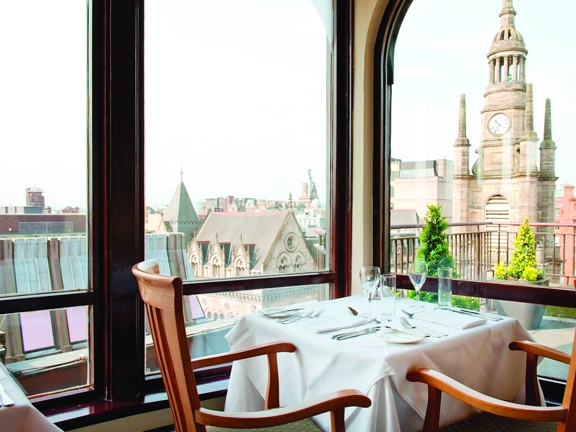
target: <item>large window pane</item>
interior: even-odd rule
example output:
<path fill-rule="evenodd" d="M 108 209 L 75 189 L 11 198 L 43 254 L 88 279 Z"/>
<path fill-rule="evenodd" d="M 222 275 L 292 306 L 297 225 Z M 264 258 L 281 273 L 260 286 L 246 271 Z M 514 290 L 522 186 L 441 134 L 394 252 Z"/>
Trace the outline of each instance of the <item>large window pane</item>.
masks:
<path fill-rule="evenodd" d="M 305 0 L 272 2 L 248 0 L 217 3 L 202 1 L 148 2 L 146 12 L 146 190 L 148 232 L 182 232 L 182 242 L 196 279 L 247 276 L 314 271 L 318 269 L 315 247 L 319 240 L 318 230 L 326 228 L 328 201 L 327 171 L 330 138 L 328 134 L 331 43 L 331 3 Z"/>
<path fill-rule="evenodd" d="M 158 259 L 161 273 L 175 275 L 200 283 L 204 280 L 313 272 L 329 269 L 330 258 L 325 249 L 329 207 L 331 137 L 332 17 L 332 3 L 328 1 L 295 0 L 267 1 L 250 0 L 217 2 L 203 1 L 151 1 L 146 6 L 145 66 L 146 70 L 146 257 Z M 207 350 L 192 355 L 208 355 L 214 349 L 229 349 L 222 336 L 239 316 L 265 307 L 291 303 L 315 301 L 326 292 L 326 287 L 312 286 L 190 296 L 185 309 L 191 337 L 202 339 Z M 154 372 L 153 353 L 147 353 L 147 369 Z"/>
<path fill-rule="evenodd" d="M 558 78 L 571 75 L 574 67 L 570 62 L 552 63 L 551 59 L 572 58 L 575 50 L 572 40 L 554 37 L 557 28 L 570 28 L 568 14 L 576 8 L 568 1 L 553 1 L 554 8 L 543 9 L 535 4 L 499 0 L 460 2 L 452 0 L 413 1 L 402 25 L 395 50 L 394 97 L 392 103 L 391 184 L 391 269 L 401 273 L 418 252 L 421 225 L 430 205 L 439 205 L 450 226 L 447 233 L 459 278 L 488 281 L 497 276 L 496 265 L 509 266 L 517 246 L 515 242 L 522 223 L 528 218 L 535 238 L 536 269 L 545 273 L 543 284 L 573 290 L 574 276 L 574 248 L 573 187 L 566 185 L 575 181 L 571 163 L 570 130 L 572 110 L 570 103 L 576 92 L 575 83 Z M 519 317 L 540 342 L 570 352 L 576 314 L 576 309 L 505 303 L 489 299 L 475 299 L 484 310 Z M 549 368 L 543 362 L 540 374 L 566 377 L 566 370 Z M 532 319 L 511 312 L 510 307 L 531 308 Z M 552 10 L 561 10 L 567 13 L 560 16 Z"/>
<path fill-rule="evenodd" d="M 0 74 L 0 138 L 3 162 L 0 171 L 0 296 L 4 298 L 62 291 L 88 290 L 87 216 L 88 58 L 88 2 L 69 0 L 44 1 L 34 0 L 23 2 L 1 2 L 0 7 L 0 55 L 3 59 Z M 42 310 L 0 316 L 0 332 L 7 346 L 6 364 L 16 375 L 30 396 L 88 385 L 88 375 L 86 364 L 88 332 L 87 306 L 67 310 Z M 73 382 L 57 378 L 56 370 L 66 371 L 71 367 L 71 357 L 82 358 L 82 377 Z"/>

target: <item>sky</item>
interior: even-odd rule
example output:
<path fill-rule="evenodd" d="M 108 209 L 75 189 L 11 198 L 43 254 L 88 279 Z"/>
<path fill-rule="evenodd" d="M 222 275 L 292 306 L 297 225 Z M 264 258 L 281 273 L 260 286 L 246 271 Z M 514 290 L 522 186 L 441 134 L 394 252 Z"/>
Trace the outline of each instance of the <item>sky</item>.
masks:
<path fill-rule="evenodd" d="M 419 160 L 441 158 L 453 159 L 453 148 L 458 132 L 460 94 L 466 94 L 467 116 L 467 136 L 471 144 L 471 165 L 476 159 L 475 149 L 480 145 L 480 112 L 484 105 L 484 95 L 488 82 L 487 54 L 493 39 L 500 27 L 499 13 L 502 7 L 502 0 L 463 1 L 459 0 L 414 0 L 400 30 L 396 50 L 393 96 L 392 157 L 415 161 L 414 154 L 418 154 Z M 534 128 L 540 142 L 543 138 L 545 99 L 551 98 L 552 124 L 552 137 L 557 147 L 556 160 L 557 185 L 576 182 L 576 174 L 573 168 L 575 145 L 571 128 L 574 116 L 573 101 L 576 96 L 576 50 L 571 29 L 576 11 L 576 2 L 554 0 L 544 3 L 532 0 L 515 0 L 513 4 L 516 11 L 515 26 L 522 35 L 527 48 L 526 81 L 533 84 Z M 438 13 L 439 9 L 450 13 Z"/>
<path fill-rule="evenodd" d="M 229 195 L 282 200 L 299 196 L 310 169 L 323 203 L 326 192 L 326 31 L 317 8 L 308 0 L 225 0 L 214 2 L 183 0 L 148 0 L 146 4 L 146 197 L 148 206 L 167 205 L 182 177 L 194 204 L 205 198 Z M 69 205 L 86 208 L 86 5 L 76 0 L 0 2 L 0 55 L 4 62 L 0 72 L 0 144 L 4 152 L 0 164 L 0 205 L 24 205 L 26 187 L 40 187 L 45 193 L 46 203 L 56 209 Z M 414 0 L 401 29 L 396 49 L 393 101 L 392 156 L 408 160 L 444 157 L 451 159 L 457 132 L 460 93 L 467 94 L 467 134 L 472 144 L 471 155 L 480 143 L 479 119 L 489 74 L 486 55 L 498 27 L 502 0 Z M 576 13 L 576 5 L 567 0 L 550 0 L 545 6 L 534 0 L 515 0 L 516 27 L 522 34 L 528 49 L 526 80 L 534 85 L 534 130 L 542 140 L 545 98 L 551 97 L 553 138 L 558 148 L 556 160 L 558 183 L 576 183 L 572 168 L 573 145 L 569 131 L 572 114 L 569 104 L 575 97 L 576 55 L 570 20 Z"/>

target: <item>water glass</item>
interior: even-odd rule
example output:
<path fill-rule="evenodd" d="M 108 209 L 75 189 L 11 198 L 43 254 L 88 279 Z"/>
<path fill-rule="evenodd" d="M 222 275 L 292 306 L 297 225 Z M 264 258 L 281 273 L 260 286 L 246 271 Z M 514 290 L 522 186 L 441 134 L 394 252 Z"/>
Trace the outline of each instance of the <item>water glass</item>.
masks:
<path fill-rule="evenodd" d="M 382 274 L 380 277 L 380 286 L 378 289 L 378 299 L 376 303 L 377 305 L 378 311 L 383 321 L 392 321 L 395 314 L 396 288 L 396 274 Z"/>
<path fill-rule="evenodd" d="M 440 309 L 451 309 L 452 305 L 452 268 L 438 268 L 438 305 Z"/>

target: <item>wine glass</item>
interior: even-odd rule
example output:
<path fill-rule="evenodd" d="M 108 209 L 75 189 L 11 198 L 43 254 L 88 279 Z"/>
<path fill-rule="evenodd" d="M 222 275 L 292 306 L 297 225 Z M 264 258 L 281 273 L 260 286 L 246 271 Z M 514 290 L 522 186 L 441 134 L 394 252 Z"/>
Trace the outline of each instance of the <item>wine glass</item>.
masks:
<path fill-rule="evenodd" d="M 413 305 L 412 308 L 423 309 L 423 307 L 419 305 L 419 296 L 421 288 L 425 281 L 427 276 L 428 268 L 426 261 L 422 258 L 415 258 L 413 262 L 409 266 L 408 272 L 410 280 L 414 287 L 416 291 L 416 305 Z"/>
<path fill-rule="evenodd" d="M 368 301 L 369 311 L 367 315 L 370 318 L 376 318 L 376 314 L 372 313 L 371 306 L 374 292 L 379 285 L 380 273 L 380 268 L 376 266 L 363 266 L 360 270 L 360 278 L 364 293 Z"/>

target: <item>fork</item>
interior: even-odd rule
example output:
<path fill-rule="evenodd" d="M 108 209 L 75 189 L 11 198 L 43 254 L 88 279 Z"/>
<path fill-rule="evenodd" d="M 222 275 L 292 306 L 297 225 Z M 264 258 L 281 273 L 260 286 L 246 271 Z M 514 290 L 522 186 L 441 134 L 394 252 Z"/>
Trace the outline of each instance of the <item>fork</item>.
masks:
<path fill-rule="evenodd" d="M 304 315 L 297 315 L 277 322 L 284 324 L 289 324 L 300 320 L 306 318 L 310 318 L 314 314 L 314 310 L 310 310 L 309 312 Z"/>
<path fill-rule="evenodd" d="M 414 325 L 410 322 L 404 317 L 400 317 L 400 320 L 403 326 L 408 329 L 414 329 L 420 331 L 427 336 L 438 337 L 448 336 L 449 335 L 427 328 L 428 327 L 418 326 Z"/>
<path fill-rule="evenodd" d="M 314 318 L 318 318 L 325 310 L 326 309 L 323 308 L 319 309 L 317 312 L 310 317 Z"/>

